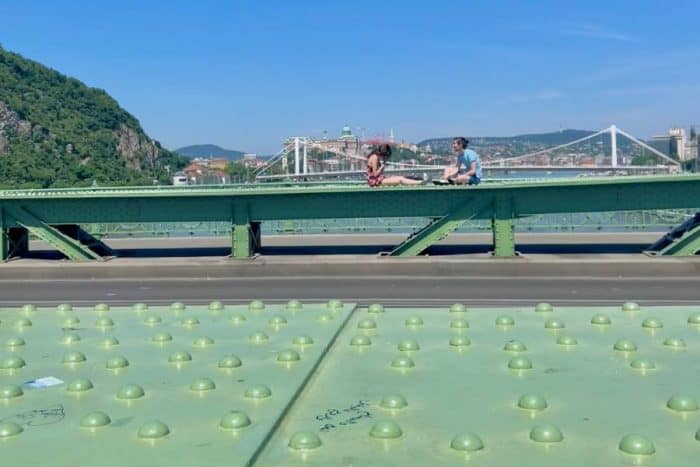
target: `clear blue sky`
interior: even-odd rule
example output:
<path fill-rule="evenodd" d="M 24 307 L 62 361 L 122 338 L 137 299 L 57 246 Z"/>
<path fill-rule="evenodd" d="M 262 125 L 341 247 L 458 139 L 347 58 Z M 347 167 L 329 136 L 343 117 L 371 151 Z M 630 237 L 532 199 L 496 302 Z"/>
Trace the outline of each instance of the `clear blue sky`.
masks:
<path fill-rule="evenodd" d="M 343 125 L 367 128 L 366 135 L 387 133 L 392 127 L 398 139 L 417 141 L 428 137 L 457 135 L 506 135 L 571 128 L 598 129 L 613 123 L 643 138 L 665 131 L 670 125 L 700 124 L 700 11 L 696 2 L 524 1 L 368 0 L 341 1 L 283 0 L 238 1 L 122 0 L 117 2 L 74 0 L 25 0 L 0 3 L 0 42 L 4 47 L 107 91 L 140 120 L 147 133 L 171 149 L 190 144 L 213 143 L 229 148 L 264 153 L 276 152 L 285 136 L 337 134 Z"/>

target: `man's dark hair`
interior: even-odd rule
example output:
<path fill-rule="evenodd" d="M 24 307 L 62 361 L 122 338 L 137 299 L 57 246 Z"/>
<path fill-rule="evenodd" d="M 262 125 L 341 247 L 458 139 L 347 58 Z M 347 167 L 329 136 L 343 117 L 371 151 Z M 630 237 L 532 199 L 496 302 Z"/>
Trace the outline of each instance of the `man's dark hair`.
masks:
<path fill-rule="evenodd" d="M 466 149 L 469 143 L 469 140 L 463 137 L 457 137 L 452 141 L 456 141 L 459 142 L 462 148 L 465 149 Z"/>

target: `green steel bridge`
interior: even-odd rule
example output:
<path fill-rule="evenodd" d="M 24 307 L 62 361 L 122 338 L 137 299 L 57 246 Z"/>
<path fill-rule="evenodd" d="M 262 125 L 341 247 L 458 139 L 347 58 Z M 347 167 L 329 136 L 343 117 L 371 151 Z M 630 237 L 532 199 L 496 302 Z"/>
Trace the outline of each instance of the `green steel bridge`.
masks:
<path fill-rule="evenodd" d="M 0 259 L 20 257 L 28 251 L 30 235 L 44 240 L 72 260 L 98 260 L 113 256 L 114 252 L 85 226 L 98 224 L 181 223 L 227 223 L 232 245 L 232 256 L 237 259 L 250 258 L 260 247 L 262 222 L 328 219 L 391 219 L 426 218 L 428 222 L 390 252 L 395 256 L 415 256 L 469 221 L 488 221 L 493 234 L 493 255 L 512 256 L 516 254 L 514 233 L 517 220 L 525 217 L 561 213 L 624 212 L 645 210 L 696 209 L 700 206 L 700 175 L 659 176 L 486 182 L 476 187 L 402 187 L 373 189 L 355 184 L 251 185 L 192 187 L 136 187 L 0 191 Z M 695 255 L 700 249 L 700 213 L 690 217 L 649 248 L 653 254 Z"/>

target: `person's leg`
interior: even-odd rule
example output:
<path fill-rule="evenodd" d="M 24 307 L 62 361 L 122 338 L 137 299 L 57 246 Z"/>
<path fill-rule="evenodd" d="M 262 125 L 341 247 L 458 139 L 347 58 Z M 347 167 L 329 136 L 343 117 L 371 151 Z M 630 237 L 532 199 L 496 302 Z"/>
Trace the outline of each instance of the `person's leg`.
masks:
<path fill-rule="evenodd" d="M 402 185 L 422 185 L 426 183 L 426 181 L 422 179 L 414 179 L 401 176 L 400 178 L 399 176 Z"/>
<path fill-rule="evenodd" d="M 457 184 L 461 184 L 476 185 L 481 181 L 476 176 L 472 175 L 460 174 L 455 179 L 455 183 Z"/>
<path fill-rule="evenodd" d="M 465 174 L 460 174 L 453 180 L 455 180 L 455 184 L 459 184 L 460 185 L 468 183 L 470 176 L 469 176 Z"/>
<path fill-rule="evenodd" d="M 452 166 L 449 166 L 444 169 L 442 179 L 446 180 L 453 177 L 458 173 L 458 169 L 457 168 Z"/>
<path fill-rule="evenodd" d="M 383 186 L 388 186 L 409 185 L 420 185 L 424 183 L 422 180 L 416 180 L 401 176 L 388 176 L 390 177 L 385 177 L 381 184 Z"/>

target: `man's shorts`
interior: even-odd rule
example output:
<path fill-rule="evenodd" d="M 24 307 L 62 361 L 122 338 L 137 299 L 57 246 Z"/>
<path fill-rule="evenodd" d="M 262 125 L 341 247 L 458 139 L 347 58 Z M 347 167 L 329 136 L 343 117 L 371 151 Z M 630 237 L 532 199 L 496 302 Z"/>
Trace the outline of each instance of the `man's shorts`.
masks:
<path fill-rule="evenodd" d="M 478 185 L 480 182 L 480 178 L 475 175 L 472 175 L 467 182 L 468 185 Z M 458 175 L 462 175 L 467 173 L 467 169 L 463 167 L 459 167 L 461 168 L 458 171 Z"/>

